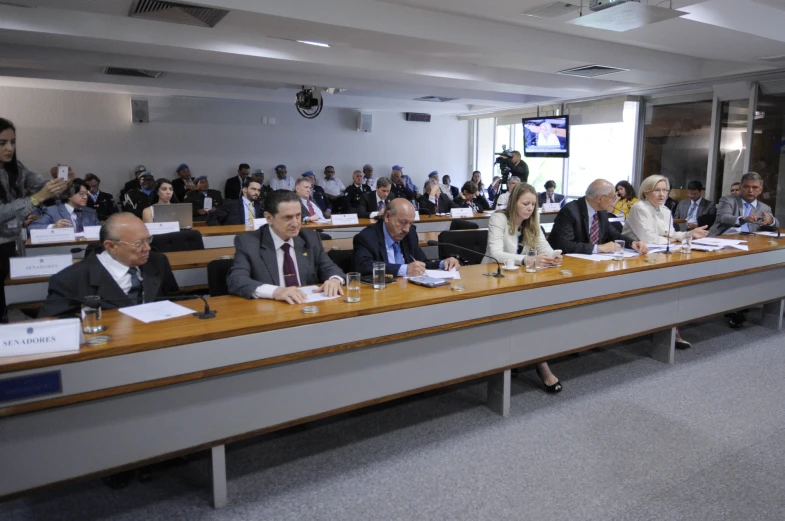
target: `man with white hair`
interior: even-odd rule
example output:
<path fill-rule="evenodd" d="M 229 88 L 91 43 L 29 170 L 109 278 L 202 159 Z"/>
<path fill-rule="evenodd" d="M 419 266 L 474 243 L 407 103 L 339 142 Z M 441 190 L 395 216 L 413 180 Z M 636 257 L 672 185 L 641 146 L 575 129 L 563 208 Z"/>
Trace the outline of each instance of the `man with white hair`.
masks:
<path fill-rule="evenodd" d="M 496 209 L 501 209 L 506 208 L 509 200 L 509 195 L 514 187 L 516 185 L 521 182 L 520 178 L 516 176 L 511 176 L 508 180 L 508 191 L 500 195 L 497 200 L 496 205 Z"/>

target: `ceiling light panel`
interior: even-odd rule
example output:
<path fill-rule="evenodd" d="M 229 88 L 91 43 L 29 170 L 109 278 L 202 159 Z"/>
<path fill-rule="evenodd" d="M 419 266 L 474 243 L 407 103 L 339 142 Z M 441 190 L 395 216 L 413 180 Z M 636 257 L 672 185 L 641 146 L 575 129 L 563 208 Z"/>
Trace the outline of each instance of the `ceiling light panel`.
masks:
<path fill-rule="evenodd" d="M 656 6 L 629 2 L 620 5 L 604 9 L 566 22 L 572 24 L 587 27 L 618 32 L 624 32 L 674 18 L 680 17 L 689 13 Z"/>

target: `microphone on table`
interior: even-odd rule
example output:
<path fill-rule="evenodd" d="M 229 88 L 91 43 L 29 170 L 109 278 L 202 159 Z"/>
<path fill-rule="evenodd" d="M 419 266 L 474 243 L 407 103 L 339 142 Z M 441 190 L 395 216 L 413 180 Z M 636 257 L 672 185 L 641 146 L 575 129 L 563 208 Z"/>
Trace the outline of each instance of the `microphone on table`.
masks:
<path fill-rule="evenodd" d="M 672 253 L 670 250 L 670 232 L 673 226 L 673 216 L 672 212 L 670 212 L 670 216 L 668 228 L 667 240 L 667 244 L 666 249 L 663 253 L 667 255 L 671 255 Z"/>
<path fill-rule="evenodd" d="M 489 255 L 454 244 L 450 243 L 444 243 L 434 240 L 428 240 L 427 243 L 428 246 L 442 246 L 455 248 L 463 250 L 479 255 L 486 257 L 491 259 L 497 263 L 497 273 L 484 273 L 483 275 L 487 276 L 491 276 L 495 278 L 504 278 L 505 276 L 501 271 L 501 264 L 496 258 Z"/>

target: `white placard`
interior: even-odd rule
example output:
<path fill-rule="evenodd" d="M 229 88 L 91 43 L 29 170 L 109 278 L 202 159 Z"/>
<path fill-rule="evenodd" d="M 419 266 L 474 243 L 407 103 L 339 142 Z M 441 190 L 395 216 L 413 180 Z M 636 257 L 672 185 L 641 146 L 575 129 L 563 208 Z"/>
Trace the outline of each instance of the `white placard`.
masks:
<path fill-rule="evenodd" d="M 81 322 L 78 318 L 66 319 L 36 322 L 25 322 L 0 326 L 0 357 L 9 356 L 20 356 L 59 352 L 78 351 L 83 336 L 81 330 Z"/>
<path fill-rule="evenodd" d="M 559 212 L 561 208 L 561 207 L 560 203 L 545 203 L 542 207 L 542 212 Z"/>
<path fill-rule="evenodd" d="M 98 240 L 100 232 L 101 226 L 84 226 L 84 238 L 87 240 Z"/>
<path fill-rule="evenodd" d="M 175 222 L 148 223 L 145 224 L 148 230 L 151 235 L 157 235 L 171 233 L 180 231 L 180 227 L 179 222 L 175 221 Z"/>
<path fill-rule="evenodd" d="M 10 279 L 16 279 L 52 275 L 73 264 L 73 258 L 69 253 L 62 255 L 50 255 L 31 257 L 14 257 L 10 259 Z"/>
<path fill-rule="evenodd" d="M 419 211 L 416 211 L 415 214 L 415 219 L 413 220 L 417 221 L 420 221 L 420 215 Z"/>
<path fill-rule="evenodd" d="M 470 208 L 453 208 L 450 213 L 453 218 L 462 218 L 466 217 L 470 218 L 474 216 L 474 211 Z"/>
<path fill-rule="evenodd" d="M 332 225 L 344 225 L 359 224 L 358 214 L 332 214 L 331 221 Z"/>
<path fill-rule="evenodd" d="M 31 244 L 40 244 L 66 242 L 75 242 L 76 239 L 73 226 L 66 228 L 36 229 L 29 230 L 30 234 Z"/>
<path fill-rule="evenodd" d="M 256 230 L 263 226 L 267 224 L 267 219 L 265 218 L 257 218 L 253 219 L 253 229 Z"/>
<path fill-rule="evenodd" d="M 208 210 L 212 209 L 212 207 L 213 201 L 211 197 L 205 197 L 203 207 L 203 209 Z"/>

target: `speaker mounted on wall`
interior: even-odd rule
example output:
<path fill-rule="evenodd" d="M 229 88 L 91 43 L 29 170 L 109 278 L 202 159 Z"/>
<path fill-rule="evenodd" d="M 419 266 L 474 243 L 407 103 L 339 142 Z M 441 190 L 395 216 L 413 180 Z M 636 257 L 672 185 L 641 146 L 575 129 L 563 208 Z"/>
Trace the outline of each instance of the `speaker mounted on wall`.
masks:
<path fill-rule="evenodd" d="M 149 112 L 148 101 L 146 100 L 131 99 L 131 115 L 133 123 L 149 123 Z"/>
<path fill-rule="evenodd" d="M 357 131 L 359 132 L 370 133 L 372 130 L 372 114 L 358 113 L 357 118 Z"/>

